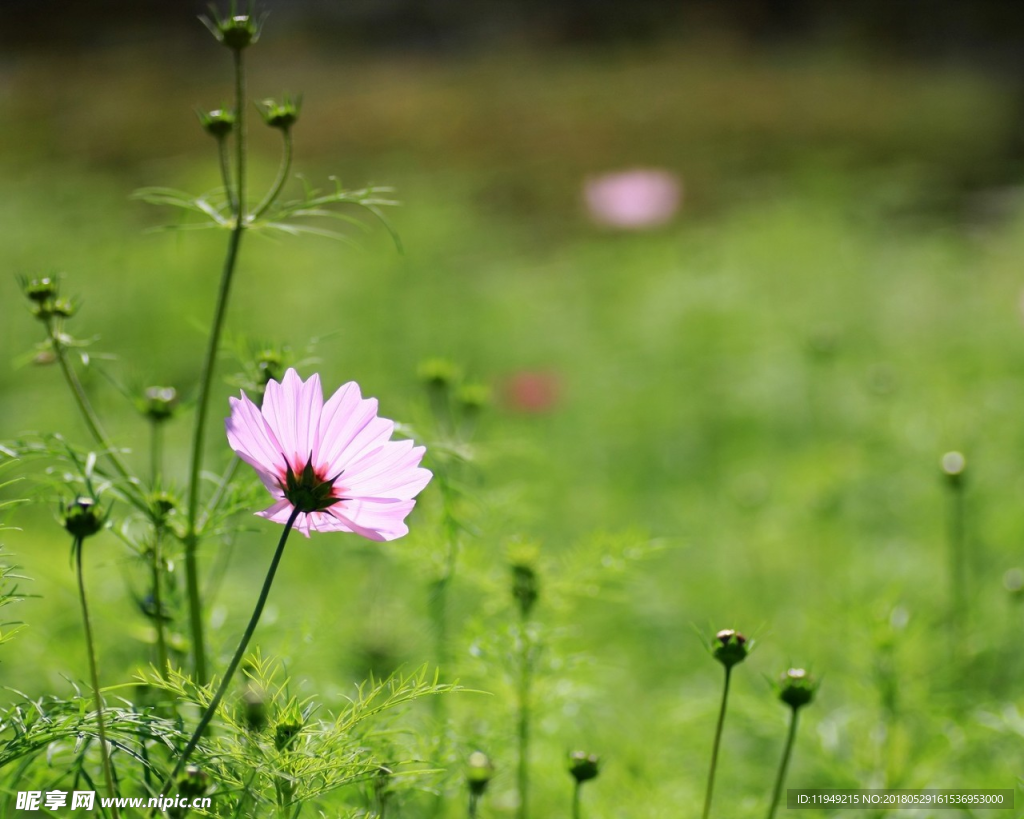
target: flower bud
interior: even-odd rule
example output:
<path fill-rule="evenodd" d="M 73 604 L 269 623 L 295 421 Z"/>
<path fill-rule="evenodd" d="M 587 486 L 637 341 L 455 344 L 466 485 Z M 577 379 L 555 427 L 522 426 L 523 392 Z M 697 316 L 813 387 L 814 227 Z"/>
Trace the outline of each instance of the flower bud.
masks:
<path fill-rule="evenodd" d="M 1004 573 L 1003 582 L 1004 587 L 1012 599 L 1018 601 L 1024 601 L 1024 569 L 1018 568 L 1011 568 Z"/>
<path fill-rule="evenodd" d="M 963 454 L 957 451 L 951 451 L 944 454 L 941 459 L 941 468 L 949 484 L 954 487 L 959 487 L 964 481 L 966 466 L 966 460 Z"/>
<path fill-rule="evenodd" d="M 292 750 L 300 733 L 304 726 L 301 718 L 290 717 L 282 720 L 275 726 L 274 739 L 275 748 L 279 751 Z"/>
<path fill-rule="evenodd" d="M 742 634 L 730 628 L 718 631 L 712 643 L 712 655 L 728 669 L 744 660 L 749 652 L 750 647 L 747 638 Z"/>
<path fill-rule="evenodd" d="M 256 20 L 251 13 L 252 9 L 250 4 L 250 13 L 244 14 L 236 14 L 236 4 L 232 1 L 228 15 L 223 18 L 214 17 L 213 21 L 204 17 L 199 18 L 217 40 L 234 51 L 240 51 L 258 41 L 263 20 Z"/>
<path fill-rule="evenodd" d="M 528 616 L 539 596 L 539 580 L 535 569 L 527 564 L 518 563 L 511 566 L 512 576 L 512 593 L 519 605 L 521 612 L 524 617 Z"/>
<path fill-rule="evenodd" d="M 472 752 L 467 761 L 467 782 L 471 795 L 480 796 L 484 794 L 494 774 L 494 765 L 490 758 L 484 753 L 480 751 Z"/>
<path fill-rule="evenodd" d="M 263 389 L 272 380 L 280 382 L 283 377 L 285 365 L 285 357 L 282 351 L 270 348 L 266 348 L 256 353 L 255 362 Z"/>
<path fill-rule="evenodd" d="M 298 119 L 301 108 L 301 96 L 292 97 L 286 94 L 281 102 L 270 99 L 264 100 L 259 107 L 260 112 L 266 124 L 270 127 L 287 132 Z"/>
<path fill-rule="evenodd" d="M 204 131 L 218 139 L 222 139 L 229 135 L 233 129 L 236 121 L 236 117 L 233 111 L 221 108 L 209 111 L 197 110 L 197 115 Z"/>
<path fill-rule="evenodd" d="M 422 362 L 418 369 L 418 376 L 429 391 L 446 392 L 454 388 L 457 383 L 461 380 L 462 374 L 459 367 L 448 359 L 434 358 Z"/>
<path fill-rule="evenodd" d="M 179 777 L 177 781 L 177 796 L 186 798 L 190 802 L 196 798 L 204 796 L 208 791 L 210 784 L 210 778 L 208 774 L 197 766 L 189 765 Z M 188 807 L 175 806 L 168 808 L 168 815 L 174 819 L 183 819 L 189 812 Z"/>
<path fill-rule="evenodd" d="M 65 508 L 63 523 L 65 529 L 77 540 L 83 540 L 101 531 L 106 521 L 95 500 L 89 497 L 79 496 Z"/>
<path fill-rule="evenodd" d="M 22 280 L 22 288 L 24 293 L 29 300 L 37 304 L 45 304 L 52 301 L 58 297 L 58 285 L 56 279 L 52 277 L 42 277 L 29 280 Z"/>
<path fill-rule="evenodd" d="M 151 494 L 147 498 L 149 507 L 155 517 L 162 522 L 165 518 L 178 508 L 178 501 L 170 492 L 162 490 Z"/>
<path fill-rule="evenodd" d="M 154 423 L 161 423 L 171 418 L 178 403 L 177 391 L 172 387 L 151 386 L 145 389 L 139 406 L 144 416 Z"/>
<path fill-rule="evenodd" d="M 568 768 L 569 772 L 578 783 L 582 783 L 593 779 L 598 776 L 600 764 L 600 759 L 598 755 L 592 754 L 588 754 L 582 751 L 574 751 L 569 754 L 569 763 Z"/>
<path fill-rule="evenodd" d="M 252 687 L 248 687 L 242 697 L 242 712 L 244 723 L 249 730 L 254 733 L 262 732 L 268 722 L 266 701 L 261 692 Z M 275 732 L 275 742 L 277 737 Z"/>
<path fill-rule="evenodd" d="M 491 391 L 486 385 L 473 383 L 464 385 L 457 391 L 457 400 L 461 410 L 467 417 L 474 417 L 491 403 Z"/>
<path fill-rule="evenodd" d="M 782 675 L 778 688 L 778 695 L 780 700 L 795 710 L 807 705 L 812 701 L 817 689 L 817 684 L 811 676 L 802 668 L 791 668 Z"/>

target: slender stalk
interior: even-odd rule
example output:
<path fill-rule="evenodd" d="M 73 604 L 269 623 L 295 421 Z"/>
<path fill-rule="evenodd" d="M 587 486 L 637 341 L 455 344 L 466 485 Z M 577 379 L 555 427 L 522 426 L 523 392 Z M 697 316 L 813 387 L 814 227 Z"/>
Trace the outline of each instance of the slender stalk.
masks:
<path fill-rule="evenodd" d="M 238 210 L 238 203 L 237 194 L 232 183 L 230 165 L 228 145 L 226 139 L 222 137 L 217 139 L 218 145 L 218 155 L 221 174 L 224 186 L 228 197 L 232 212 L 237 214 Z"/>
<path fill-rule="evenodd" d="M 520 673 L 518 689 L 518 703 L 519 707 L 518 724 L 518 768 L 517 777 L 519 802 L 517 814 L 518 819 L 528 819 L 529 757 L 530 727 L 531 708 L 530 697 L 532 678 L 532 665 L 526 614 L 525 610 L 521 608 L 520 629 Z"/>
<path fill-rule="evenodd" d="M 951 609 L 950 629 L 952 653 L 955 660 L 959 660 L 962 653 L 962 636 L 967 626 L 966 553 L 965 545 L 966 523 L 966 513 L 963 480 L 951 480 L 949 491 L 947 534 L 949 545 Z"/>
<path fill-rule="evenodd" d="M 287 180 L 288 173 L 292 162 L 293 146 L 290 130 L 282 128 L 283 146 L 283 155 L 278 174 L 272 187 L 263 200 L 252 213 L 251 219 L 255 222 L 276 200 Z"/>
<path fill-rule="evenodd" d="M 479 796 L 476 794 L 471 792 L 469 796 L 468 819 L 477 819 L 478 813 L 478 806 Z"/>
<path fill-rule="evenodd" d="M 102 426 L 98 416 L 93 408 L 77 375 L 67 359 L 66 349 L 52 320 L 48 319 L 45 324 L 53 351 L 82 416 L 91 435 L 119 475 L 132 484 L 133 479 L 123 460 L 111 444 Z"/>
<path fill-rule="evenodd" d="M 234 53 L 236 104 L 236 176 L 235 223 L 231 232 L 221 278 L 214 318 L 201 376 L 192 444 L 188 499 L 188 525 L 185 540 L 185 564 L 193 658 L 197 683 L 204 684 L 208 680 L 203 628 L 202 605 L 196 554 L 198 545 L 199 489 L 205 439 L 205 432 L 213 376 L 242 235 L 246 227 L 245 204 L 245 78 L 242 52 L 237 49 Z"/>
<path fill-rule="evenodd" d="M 254 609 L 244 633 L 213 698 L 203 714 L 193 734 L 178 760 L 175 767 L 162 788 L 162 793 L 170 793 L 175 780 L 195 749 L 202 735 L 213 718 L 243 657 L 262 614 L 288 538 L 300 510 L 293 508 L 280 539 Z"/>
<path fill-rule="evenodd" d="M 151 484 L 155 489 L 159 481 L 163 467 L 162 463 L 163 459 L 163 424 L 157 420 L 150 423 L 150 449 L 151 471 Z"/>
<path fill-rule="evenodd" d="M 169 662 L 165 632 L 164 613 L 162 599 L 163 571 L 162 544 L 164 529 L 163 525 L 158 525 L 155 530 L 151 559 L 151 577 L 158 666 L 161 676 L 166 678 Z"/>
<path fill-rule="evenodd" d="M 581 815 L 581 782 L 577 780 L 574 784 L 573 798 L 572 803 L 572 819 L 580 819 Z"/>
<path fill-rule="evenodd" d="M 766 819 L 773 819 L 783 788 L 790 758 L 796 735 L 799 709 L 792 708 L 788 734 L 769 809 Z"/>
<path fill-rule="evenodd" d="M 102 697 L 99 682 L 95 648 L 85 589 L 82 563 L 83 539 L 77 536 L 74 541 L 73 550 L 75 554 L 77 580 L 84 625 L 91 680 L 94 694 L 97 714 L 97 725 L 105 783 L 111 797 L 117 797 L 116 793 L 106 737 Z M 111 819 L 119 819 L 117 807 L 111 805 Z"/>
<path fill-rule="evenodd" d="M 703 819 L 708 819 L 710 813 L 717 763 L 727 704 L 731 674 L 731 666 L 725 666 L 725 674 L 722 699 L 716 728 L 703 812 Z"/>

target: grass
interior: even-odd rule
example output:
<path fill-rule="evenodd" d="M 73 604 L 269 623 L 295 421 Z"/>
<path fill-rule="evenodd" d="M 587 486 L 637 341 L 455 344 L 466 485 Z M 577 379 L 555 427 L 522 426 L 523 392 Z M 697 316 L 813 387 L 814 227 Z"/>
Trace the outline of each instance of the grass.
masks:
<path fill-rule="evenodd" d="M 718 816 L 763 816 L 784 737 L 786 713 L 762 678 L 803 663 L 825 679 L 818 702 L 803 711 L 789 782 L 801 787 L 1015 787 L 1021 799 L 1019 638 L 1024 614 L 1001 590 L 1002 573 L 1021 562 L 1021 280 L 1024 214 L 1010 207 L 994 219 L 975 186 L 1014 181 L 1001 158 L 1011 123 L 1007 92 L 977 75 L 800 55 L 739 55 L 726 51 L 535 55 L 442 62 L 281 60 L 272 41 L 251 87 L 276 92 L 282 82 L 306 89 L 306 113 L 297 128 L 299 170 L 396 184 L 406 205 L 394 216 L 408 252 L 397 255 L 379 230 L 362 239 L 363 251 L 325 242 L 248 240 L 229 320 L 231 332 L 313 348 L 325 386 L 355 378 L 388 415 L 430 429 L 414 374 L 422 358 L 448 355 L 501 393 L 505 377 L 520 371 L 548 372 L 559 382 L 559 404 L 546 415 L 520 415 L 501 402 L 480 421 L 476 496 L 453 600 L 459 679 L 498 696 L 461 695 L 451 703 L 463 757 L 478 744 L 495 757 L 499 773 L 480 815 L 512 815 L 512 668 L 504 657 L 512 611 L 504 550 L 517 537 L 541 544 L 541 620 L 549 647 L 538 679 L 534 813 L 568 812 L 571 791 L 564 752 L 579 747 L 602 754 L 606 767 L 584 795 L 587 816 L 674 816 L 701 801 L 721 674 L 692 633 L 733 626 L 758 636 L 760 647 L 735 673 L 716 791 Z M 113 51 L 73 76 L 58 57 L 36 62 L 11 93 L 18 119 L 4 147 L 0 245 L 11 272 L 67 271 L 66 290 L 84 296 L 73 330 L 119 358 L 103 366 L 133 384 L 170 383 L 189 394 L 213 299 L 222 235 L 142 232 L 162 217 L 125 196 L 137 184 L 214 187 L 217 170 L 186 107 L 225 92 L 198 70 L 172 77 L 160 60 Z M 416 666 L 430 659 L 424 577 L 441 553 L 436 489 L 425 494 L 408 538 L 383 548 L 339 537 L 291 543 L 256 641 L 287 664 L 297 692 L 337 704 L 372 664 Z M 3 650 L 7 683 L 21 689 L 61 692 L 85 670 L 66 543 L 44 508 L 18 514 L 23 531 L 4 536 L 41 598 L 18 606 L 30 629 Z M 591 228 L 579 208 L 579 181 L 589 173 L 630 164 L 661 164 L 684 175 L 688 200 L 674 225 L 647 235 L 618 235 Z M 146 626 L 123 587 L 134 570 L 117 540 L 90 541 L 86 555 L 105 679 L 121 678 L 145 656 Z M 971 624 L 966 666 L 951 670 L 944 636 L 948 593 L 940 455 L 953 448 L 968 454 Z M 0 369 L 2 435 L 53 428 L 86 440 L 52 369 Z M 243 625 L 278 530 L 257 520 L 235 546 L 229 575 L 212 613 L 214 643 L 222 663 Z M 12 278 L 0 283 L 0 358 L 16 361 L 38 338 Z M 145 453 L 144 428 L 101 376 L 88 382 L 117 439 Z M 170 472 L 184 475 L 187 421 L 173 422 L 166 448 Z M 209 463 L 224 463 L 228 447 L 214 435 Z M 273 151 L 266 145 L 256 171 L 270 180 Z M 634 562 L 620 555 L 654 546 L 653 555 Z"/>

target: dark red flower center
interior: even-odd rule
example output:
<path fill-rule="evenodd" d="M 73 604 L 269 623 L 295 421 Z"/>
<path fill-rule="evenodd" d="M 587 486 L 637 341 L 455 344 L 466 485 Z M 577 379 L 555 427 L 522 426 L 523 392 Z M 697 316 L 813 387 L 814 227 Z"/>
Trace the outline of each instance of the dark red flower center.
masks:
<path fill-rule="evenodd" d="M 293 470 L 290 462 L 285 458 L 287 466 L 281 486 L 286 499 L 300 511 L 308 514 L 326 509 L 346 499 L 335 494 L 335 482 L 341 473 L 331 478 L 315 469 L 312 464 L 312 454 L 298 473 Z"/>

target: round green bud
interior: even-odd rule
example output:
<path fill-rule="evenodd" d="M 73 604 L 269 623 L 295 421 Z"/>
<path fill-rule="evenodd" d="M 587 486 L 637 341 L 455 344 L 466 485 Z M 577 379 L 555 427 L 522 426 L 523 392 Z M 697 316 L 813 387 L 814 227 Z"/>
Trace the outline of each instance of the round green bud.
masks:
<path fill-rule="evenodd" d="M 817 684 L 807 671 L 801 668 L 791 668 L 782 675 L 779 684 L 779 699 L 787 705 L 794 709 L 798 709 L 812 702 L 817 688 Z"/>
<path fill-rule="evenodd" d="M 582 783 L 596 778 L 599 774 L 600 760 L 599 756 L 581 751 L 574 751 L 569 754 L 569 761 L 568 770 L 577 783 Z"/>
<path fill-rule="evenodd" d="M 225 109 L 217 109 L 209 111 L 197 110 L 197 115 L 204 130 L 209 134 L 218 139 L 222 139 L 230 134 L 235 125 L 236 117 L 233 111 Z"/>
<path fill-rule="evenodd" d="M 56 280 L 51 277 L 42 277 L 23 281 L 23 291 L 27 298 L 33 302 L 41 305 L 56 299 L 58 295 L 58 285 Z"/>
<path fill-rule="evenodd" d="M 284 131 L 288 131 L 298 119 L 301 107 L 301 97 L 294 97 L 286 95 L 280 103 L 270 98 L 263 101 L 259 109 L 265 123 L 270 127 Z"/>
<path fill-rule="evenodd" d="M 966 467 L 966 460 L 964 455 L 957 451 L 950 451 L 943 455 L 940 463 L 942 471 L 951 485 L 959 485 L 964 479 Z"/>
<path fill-rule="evenodd" d="M 242 696 L 242 711 L 244 723 L 249 730 L 254 733 L 262 732 L 268 723 L 266 698 L 258 691 L 249 686 Z"/>
<path fill-rule="evenodd" d="M 440 358 L 434 358 L 422 362 L 418 369 L 418 377 L 429 389 L 441 391 L 445 391 L 452 388 L 461 380 L 462 374 L 458 366 L 449 360 Z"/>
<path fill-rule="evenodd" d="M 749 653 L 749 645 L 746 637 L 741 633 L 731 629 L 724 629 L 717 632 L 712 643 L 712 655 L 728 669 L 743 661 Z"/>
<path fill-rule="evenodd" d="M 238 15 L 219 21 L 218 26 L 221 36 L 221 41 L 229 48 L 240 51 L 255 42 L 258 38 L 259 27 L 256 21 L 249 15 Z"/>
<path fill-rule="evenodd" d="M 275 725 L 274 738 L 274 743 L 276 750 L 281 751 L 293 749 L 297 739 L 303 728 L 303 724 L 300 720 L 294 719 L 286 719 Z"/>
<path fill-rule="evenodd" d="M 106 520 L 99 509 L 95 500 L 88 497 L 80 496 L 66 507 L 63 522 L 65 529 L 74 537 L 79 540 L 83 540 L 98 533 L 103 527 Z"/>
<path fill-rule="evenodd" d="M 494 765 L 490 758 L 484 753 L 480 751 L 472 752 L 467 761 L 467 782 L 470 792 L 475 796 L 480 796 L 484 794 L 494 774 Z"/>
<path fill-rule="evenodd" d="M 255 364 L 261 380 L 261 384 L 264 388 L 271 380 L 282 381 L 285 364 L 284 354 L 276 349 L 266 348 L 257 353 L 255 357 Z"/>
<path fill-rule="evenodd" d="M 468 415 L 475 415 L 488 406 L 491 402 L 491 391 L 486 385 L 473 383 L 464 385 L 457 391 L 457 400 L 463 411 Z"/>
<path fill-rule="evenodd" d="M 512 574 L 512 593 L 524 616 L 529 615 L 539 596 L 539 580 L 536 572 L 532 566 L 525 564 L 513 564 L 511 568 Z"/>
<path fill-rule="evenodd" d="M 1006 571 L 1003 578 L 1003 585 L 1006 590 L 1014 600 L 1024 601 L 1024 569 L 1015 567 Z"/>
<path fill-rule="evenodd" d="M 178 403 L 178 396 L 176 390 L 172 387 L 151 386 L 145 389 L 143 394 L 142 409 L 144 415 L 151 421 L 155 423 L 161 423 L 171 418 Z"/>

